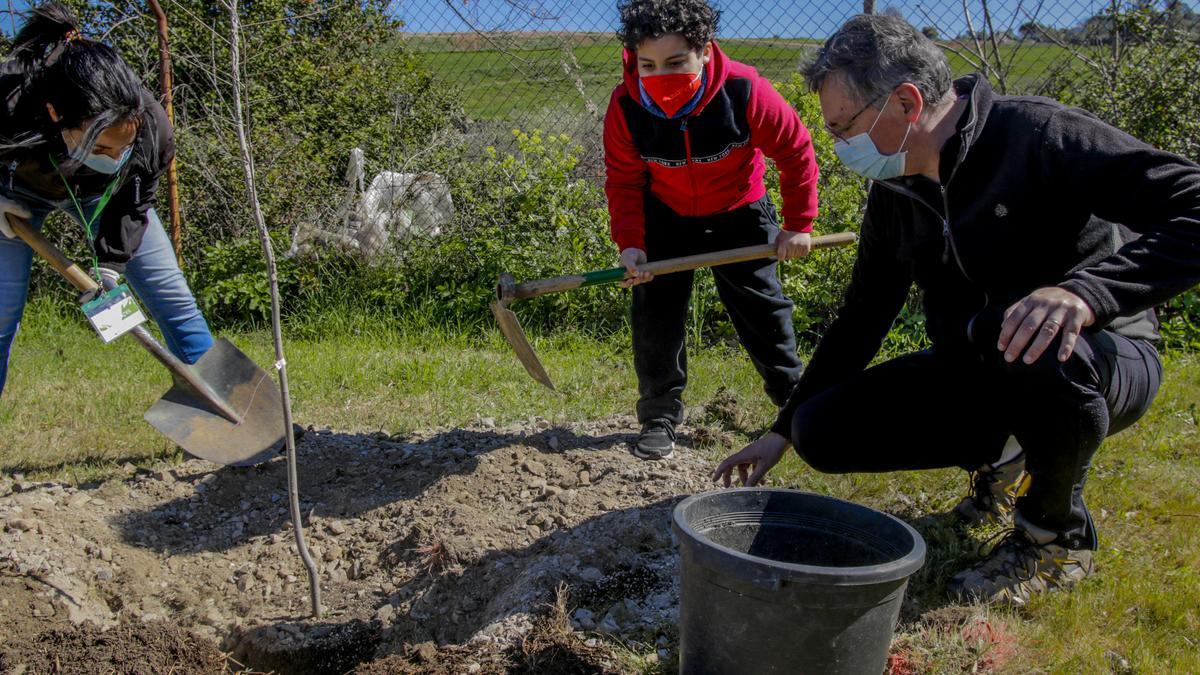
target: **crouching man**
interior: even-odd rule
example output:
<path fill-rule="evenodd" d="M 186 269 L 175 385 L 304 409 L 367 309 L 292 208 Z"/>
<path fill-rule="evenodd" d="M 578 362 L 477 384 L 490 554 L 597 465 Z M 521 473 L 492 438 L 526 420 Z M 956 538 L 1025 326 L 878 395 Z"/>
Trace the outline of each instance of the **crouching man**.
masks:
<path fill-rule="evenodd" d="M 1154 306 L 1200 282 L 1200 166 L 1155 149 L 1077 109 L 1043 98 L 999 96 L 979 74 L 952 81 L 946 58 L 937 46 L 900 18 L 859 15 L 830 37 L 804 74 L 817 94 L 840 161 L 872 181 L 855 268 L 838 317 L 825 335 L 772 431 L 722 463 L 713 476 L 728 485 L 735 470 L 746 485 L 758 482 L 792 444 L 807 463 L 821 472 L 880 472 L 957 466 L 971 472 L 971 493 L 955 510 L 965 521 L 1011 521 L 1012 529 L 980 564 L 953 577 L 948 591 L 959 599 L 1025 601 L 1031 593 L 1070 585 L 1092 574 L 1097 535 L 1083 497 L 1089 464 L 1104 439 L 1138 421 L 1152 403 L 1162 375 Z M 932 348 L 868 367 L 914 284 L 921 290 Z"/>

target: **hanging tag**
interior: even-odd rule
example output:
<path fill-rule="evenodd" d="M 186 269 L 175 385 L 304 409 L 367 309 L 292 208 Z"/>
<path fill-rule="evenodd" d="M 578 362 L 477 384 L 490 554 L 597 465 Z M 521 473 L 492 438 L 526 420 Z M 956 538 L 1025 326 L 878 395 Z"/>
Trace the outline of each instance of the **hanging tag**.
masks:
<path fill-rule="evenodd" d="M 103 342 L 107 344 L 147 321 L 131 291 L 127 285 L 123 284 L 82 305 L 83 311 Z"/>

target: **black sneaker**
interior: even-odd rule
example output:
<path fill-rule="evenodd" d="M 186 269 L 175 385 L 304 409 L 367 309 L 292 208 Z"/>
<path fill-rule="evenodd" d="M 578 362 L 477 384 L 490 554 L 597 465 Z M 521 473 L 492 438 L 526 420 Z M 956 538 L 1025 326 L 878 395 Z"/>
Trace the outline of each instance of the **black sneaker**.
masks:
<path fill-rule="evenodd" d="M 633 454 L 640 459 L 649 460 L 661 460 L 670 458 L 673 454 L 676 436 L 674 426 L 670 421 L 663 419 L 654 419 L 644 424 L 633 449 Z"/>

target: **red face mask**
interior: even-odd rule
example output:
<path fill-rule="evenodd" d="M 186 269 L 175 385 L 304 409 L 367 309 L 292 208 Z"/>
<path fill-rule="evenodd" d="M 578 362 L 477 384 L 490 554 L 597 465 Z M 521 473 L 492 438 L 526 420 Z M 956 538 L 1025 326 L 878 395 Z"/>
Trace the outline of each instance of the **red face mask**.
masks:
<path fill-rule="evenodd" d="M 669 117 L 674 117 L 696 95 L 702 84 L 701 73 L 674 73 L 669 74 L 645 76 L 641 77 L 641 82 L 649 96 L 662 110 Z"/>

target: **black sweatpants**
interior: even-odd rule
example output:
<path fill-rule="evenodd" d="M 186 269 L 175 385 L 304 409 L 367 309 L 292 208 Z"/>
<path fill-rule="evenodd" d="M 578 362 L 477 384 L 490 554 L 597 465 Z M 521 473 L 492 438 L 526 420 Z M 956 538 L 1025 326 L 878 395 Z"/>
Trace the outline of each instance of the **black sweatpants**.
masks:
<path fill-rule="evenodd" d="M 805 402 L 793 417 L 792 440 L 800 456 L 816 470 L 831 473 L 913 470 L 956 466 L 971 470 L 998 460 L 1008 436 L 1014 435 L 1023 448 L 1031 481 L 1028 492 L 1017 501 L 1017 509 L 1027 521 L 1058 534 L 1058 543 L 1074 549 L 1097 548 L 1096 534 L 1082 494 L 1091 459 L 1105 438 L 1133 424 L 1145 413 L 1157 393 L 1162 377 L 1161 360 L 1152 344 L 1103 330 L 1082 334 L 1073 356 L 1064 364 L 1057 361 L 1058 341 L 1035 364 L 1005 363 L 996 347 L 1000 322 L 994 311 L 986 321 L 977 319 L 971 330 L 974 353 L 953 358 L 926 351 L 906 355 L 871 368 Z"/>
<path fill-rule="evenodd" d="M 633 288 L 632 329 L 635 368 L 639 381 L 638 421 L 662 418 L 678 425 L 683 419 L 682 395 L 687 381 L 685 331 L 694 273 L 688 271 L 659 276 Z M 776 270 L 776 259 L 769 259 L 712 267 L 718 293 L 747 352 L 764 381 L 765 392 L 777 406 L 783 406 L 800 375 L 802 363 L 797 354 L 792 318 L 793 302 L 784 295 Z M 774 208 L 768 197 L 728 213 L 696 218 L 680 216 L 657 200 L 647 197 L 646 254 L 651 261 L 773 242 L 780 233 Z"/>

